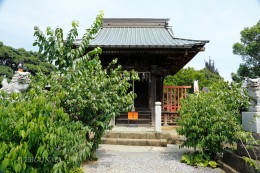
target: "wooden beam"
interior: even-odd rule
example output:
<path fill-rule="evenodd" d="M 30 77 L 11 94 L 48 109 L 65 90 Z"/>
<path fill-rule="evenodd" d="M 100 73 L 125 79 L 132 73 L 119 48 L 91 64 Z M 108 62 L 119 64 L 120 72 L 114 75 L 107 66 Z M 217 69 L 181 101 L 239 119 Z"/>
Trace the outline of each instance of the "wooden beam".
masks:
<path fill-rule="evenodd" d="M 154 126 L 155 120 L 155 109 L 156 93 L 156 71 L 157 67 L 156 65 L 152 65 L 151 68 L 151 112 L 152 126 Z"/>

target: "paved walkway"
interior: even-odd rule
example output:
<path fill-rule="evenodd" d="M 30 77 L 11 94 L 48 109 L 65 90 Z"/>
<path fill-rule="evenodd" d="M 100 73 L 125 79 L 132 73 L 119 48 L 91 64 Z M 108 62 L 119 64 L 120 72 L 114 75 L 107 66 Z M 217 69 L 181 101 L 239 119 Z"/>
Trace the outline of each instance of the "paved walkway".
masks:
<path fill-rule="evenodd" d="M 189 151 L 188 149 L 179 149 L 178 145 L 168 145 L 168 147 L 157 147 L 135 146 L 109 145 L 102 144 L 98 150 L 97 153 L 99 160 L 94 162 L 89 162 L 84 165 L 83 169 L 85 173 L 224 173 L 224 171 L 218 168 L 214 169 L 208 167 L 204 168 L 200 167 L 196 168 L 189 166 L 184 163 L 180 163 L 179 161 L 183 153 Z"/>

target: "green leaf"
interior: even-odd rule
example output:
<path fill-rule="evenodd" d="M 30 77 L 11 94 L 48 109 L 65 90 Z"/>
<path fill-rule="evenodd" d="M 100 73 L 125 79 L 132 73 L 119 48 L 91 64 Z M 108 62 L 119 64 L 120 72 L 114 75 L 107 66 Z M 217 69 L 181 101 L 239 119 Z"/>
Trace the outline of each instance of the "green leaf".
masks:
<path fill-rule="evenodd" d="M 21 172 L 22 168 L 22 167 L 21 163 L 16 163 L 14 167 L 15 172 Z"/>
<path fill-rule="evenodd" d="M 45 148 L 42 144 L 37 150 L 36 158 L 37 157 L 41 157 L 43 153 L 43 152 L 45 149 Z"/>
<path fill-rule="evenodd" d="M 42 152 L 42 157 L 46 159 L 48 158 L 48 151 L 46 150 L 44 150 L 43 154 Z"/>
<path fill-rule="evenodd" d="M 23 129 L 22 131 L 21 129 L 20 134 L 24 140 L 25 136 L 26 138 L 26 133 Z"/>
<path fill-rule="evenodd" d="M 7 168 L 8 167 L 10 163 L 10 159 L 6 158 L 3 160 L 3 161 L 1 166 L 3 170 Z"/>
<path fill-rule="evenodd" d="M 208 163 L 206 162 L 202 163 L 198 163 L 195 165 L 202 167 L 207 167 L 208 165 Z"/>
<path fill-rule="evenodd" d="M 211 167 L 215 168 L 219 165 L 214 161 L 209 161 L 209 163 L 208 163 Z"/>

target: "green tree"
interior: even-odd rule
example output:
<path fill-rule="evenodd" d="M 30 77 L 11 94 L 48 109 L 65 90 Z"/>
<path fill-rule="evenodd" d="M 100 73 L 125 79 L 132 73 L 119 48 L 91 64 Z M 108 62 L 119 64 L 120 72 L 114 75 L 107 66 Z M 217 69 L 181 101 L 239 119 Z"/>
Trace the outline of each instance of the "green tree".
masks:
<path fill-rule="evenodd" d="M 243 63 L 241 64 L 240 65 L 238 70 L 237 73 L 232 73 L 232 78 L 234 81 L 238 81 L 238 82 L 245 79 L 245 77 L 251 77 L 251 78 L 255 77 L 260 76 L 260 19 L 255 26 L 249 27 L 244 28 L 241 32 L 241 38 L 239 43 L 235 43 L 233 46 L 233 52 L 234 54 L 242 56 Z"/>
<path fill-rule="evenodd" d="M 32 73 L 33 75 L 40 70 L 41 71 L 47 74 L 49 74 L 54 68 L 54 66 L 41 58 L 40 54 L 31 51 L 27 51 L 23 48 L 15 49 L 9 46 L 4 45 L 3 42 L 0 42 L 0 83 L 5 75 L 7 79 L 11 79 L 14 73 L 14 71 L 17 71 L 17 67 L 19 63 L 19 62 L 23 62 L 24 71 L 28 71 Z"/>
<path fill-rule="evenodd" d="M 243 64 L 240 64 L 238 69 L 237 72 L 238 73 L 231 73 L 231 76 L 233 81 L 238 83 L 242 82 L 245 78 L 246 77 L 254 78 L 256 76 L 252 75 L 254 74 L 250 72 L 250 70 L 247 65 Z"/>
<path fill-rule="evenodd" d="M 137 78 L 137 74 L 135 72 L 131 73 L 122 70 L 121 66 L 116 64 L 116 60 L 112 61 L 113 68 L 107 67 L 103 69 L 99 56 L 103 51 L 99 48 L 86 52 L 90 41 L 98 31 L 102 23 L 103 14 L 100 14 L 96 19 L 91 28 L 87 29 L 78 47 L 73 44 L 78 35 L 77 28 L 79 24 L 75 21 L 72 22 L 72 27 L 65 40 L 63 37 L 63 30 L 59 27 L 53 30 L 48 26 L 46 33 L 46 37 L 38 27 L 35 27 L 35 32 L 36 40 L 34 44 L 39 47 L 39 51 L 46 60 L 55 64 L 57 69 L 56 70 L 51 77 L 52 81 L 47 81 L 51 86 L 51 92 L 56 93 L 63 91 L 65 95 L 61 102 L 65 112 L 69 114 L 72 120 L 79 120 L 89 127 L 94 135 L 92 151 L 92 157 L 95 157 L 95 152 L 105 130 L 109 128 L 109 123 L 112 117 L 119 115 L 123 111 L 129 111 L 131 108 L 134 97 L 133 92 L 127 93 L 131 85 L 129 81 Z"/>
<path fill-rule="evenodd" d="M 0 133 L 0 171 L 9 172 L 71 172 L 78 171 L 82 163 L 87 159 L 95 157 L 95 152 L 105 130 L 109 128 L 109 121 L 120 112 L 131 108 L 132 102 L 134 98 L 132 93 L 127 93 L 130 86 L 129 80 L 137 77 L 136 73 L 130 73 L 122 70 L 121 66 L 114 67 L 117 61 L 115 60 L 110 64 L 115 68 L 103 68 L 99 59 L 101 48 L 96 48 L 90 52 L 86 52 L 89 41 L 98 30 L 102 21 L 103 14 L 100 14 L 97 18 L 93 25 L 85 34 L 79 47 L 74 47 L 74 42 L 76 38 L 76 27 L 77 22 L 72 24 L 73 29 L 68 34 L 71 39 L 62 40 L 63 33 L 61 28 L 58 28 L 54 31 L 48 28 L 46 37 L 36 26 L 35 31 L 36 41 L 35 45 L 38 45 L 42 54 L 47 60 L 56 63 L 57 67 L 51 74 L 45 75 L 41 72 L 37 73 L 32 79 L 31 85 L 28 91 L 23 94 L 13 94 L 9 96 L 2 92 L 0 92 Z M 48 83 L 51 87 L 49 91 L 43 89 Z M 93 137 L 89 135 L 90 131 Z"/>
<path fill-rule="evenodd" d="M 184 85 L 189 86 L 189 85 L 193 87 L 194 80 L 199 80 L 199 86 L 200 88 L 207 87 L 211 86 L 214 82 L 223 80 L 223 78 L 216 74 L 211 72 L 206 68 L 199 70 L 195 70 L 194 68 L 190 67 L 186 68 L 184 68 L 180 70 L 177 74 L 168 76 L 165 79 L 164 84 L 167 85 L 180 86 Z"/>
<path fill-rule="evenodd" d="M 215 64 L 214 60 L 211 60 L 210 57 L 208 61 L 205 61 L 205 69 L 208 69 L 210 72 L 220 76 L 218 70 L 215 66 Z"/>

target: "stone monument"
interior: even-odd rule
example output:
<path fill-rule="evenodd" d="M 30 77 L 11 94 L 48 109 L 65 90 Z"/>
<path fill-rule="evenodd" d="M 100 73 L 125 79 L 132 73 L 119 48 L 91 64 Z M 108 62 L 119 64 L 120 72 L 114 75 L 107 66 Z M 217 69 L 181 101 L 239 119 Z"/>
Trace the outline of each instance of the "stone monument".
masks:
<path fill-rule="evenodd" d="M 18 67 L 18 71 L 15 72 L 15 74 L 12 79 L 10 83 L 8 83 L 6 78 L 3 79 L 2 84 L 2 88 L 0 90 L 2 90 L 6 92 L 8 94 L 10 94 L 14 92 L 17 93 L 21 92 L 25 92 L 28 88 L 30 83 L 30 79 L 29 77 L 30 73 L 28 72 L 23 72 L 22 65 L 22 63 L 19 63 Z"/>
<path fill-rule="evenodd" d="M 260 78 L 254 79 L 247 78 L 246 86 L 248 89 L 248 95 L 250 99 L 250 103 L 249 112 L 242 112 L 242 121 L 243 129 L 246 131 L 252 132 L 253 137 L 256 141 L 260 141 Z M 238 154 L 242 156 L 247 156 L 247 152 L 250 154 L 251 158 L 255 159 L 256 160 L 260 160 L 260 147 L 259 143 L 255 144 L 252 144 L 250 148 L 246 151 L 243 146 L 242 146 L 239 142 L 237 146 Z"/>
<path fill-rule="evenodd" d="M 252 79 L 248 78 L 242 86 L 243 88 L 247 88 L 248 90 L 248 95 L 250 99 L 250 103 L 249 112 L 242 112 L 242 122 L 243 130 L 250 132 L 252 132 L 252 135 L 255 140 L 258 141 L 260 140 L 260 78 L 254 79 Z M 223 153 L 223 161 L 230 166 L 235 169 L 239 172 L 254 173 L 258 173 L 257 169 L 253 167 L 248 163 L 244 160 L 244 157 L 249 157 L 255 160 L 256 164 L 260 164 L 260 146 L 256 143 L 252 143 L 252 141 L 244 142 L 238 141 L 237 144 L 237 150 L 233 150 L 225 149 Z M 230 172 L 232 171 L 228 171 L 226 172 Z M 251 146 L 249 147 L 246 146 Z"/>
<path fill-rule="evenodd" d="M 252 79 L 248 78 L 246 82 L 246 86 L 248 89 L 248 95 L 250 99 L 250 103 L 249 112 L 242 112 L 242 121 L 243 129 L 246 131 L 248 131 L 256 133 L 260 133 L 260 78 L 254 79 Z"/>

